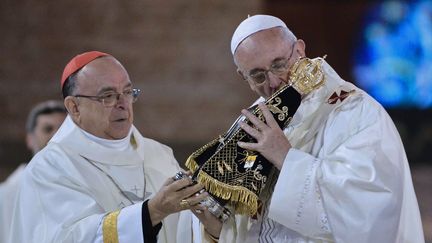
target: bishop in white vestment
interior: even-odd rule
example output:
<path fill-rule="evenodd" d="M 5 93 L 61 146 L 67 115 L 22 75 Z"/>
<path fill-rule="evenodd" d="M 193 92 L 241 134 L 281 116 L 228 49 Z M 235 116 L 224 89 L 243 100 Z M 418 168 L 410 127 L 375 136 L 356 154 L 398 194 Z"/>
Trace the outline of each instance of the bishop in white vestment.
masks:
<path fill-rule="evenodd" d="M 103 242 L 104 230 L 114 230 L 114 226 L 109 226 L 107 217 L 118 211 L 117 229 L 119 242 L 143 242 L 142 221 L 141 209 L 143 202 L 160 189 L 166 179 L 180 170 L 170 148 L 153 140 L 144 137 L 133 127 L 129 136 L 122 142 L 126 145 L 116 148 L 95 139 L 74 124 L 68 116 L 63 125 L 45 148 L 35 156 L 27 166 L 23 179 L 16 208 L 11 242 Z M 159 242 L 185 242 L 177 239 L 177 227 L 184 227 L 187 231 L 187 221 L 179 225 L 180 214 L 172 214 L 165 219 L 159 234 Z M 185 221 L 190 216 L 184 215 Z"/>
<path fill-rule="evenodd" d="M 173 177 L 180 168 L 170 148 L 153 140 L 143 137 L 132 124 L 133 118 L 132 104 L 139 94 L 139 89 L 133 89 L 127 73 L 123 66 L 109 54 L 93 51 L 79 55 L 72 59 L 66 67 L 62 79 L 62 86 L 65 105 L 69 114 L 60 128 L 44 149 L 37 153 L 25 169 L 14 210 L 10 241 L 14 243 L 23 242 L 29 243 L 68 242 L 102 242 L 107 243 L 128 242 L 192 242 L 191 211 L 180 212 L 201 201 L 203 196 L 194 194 L 203 187 L 197 185 L 186 187 L 192 183 L 187 180 L 173 181 Z"/>

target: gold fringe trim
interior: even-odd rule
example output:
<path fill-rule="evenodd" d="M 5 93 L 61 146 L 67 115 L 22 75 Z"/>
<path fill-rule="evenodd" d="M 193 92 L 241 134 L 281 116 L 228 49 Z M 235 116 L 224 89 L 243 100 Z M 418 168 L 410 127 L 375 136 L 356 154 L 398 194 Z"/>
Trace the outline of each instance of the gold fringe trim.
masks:
<path fill-rule="evenodd" d="M 198 174 L 197 177 L 198 182 L 204 185 L 205 189 L 210 193 L 224 200 L 228 200 L 234 207 L 236 213 L 241 214 L 247 214 L 252 215 L 256 214 L 258 206 L 258 197 L 252 192 L 245 187 L 237 186 L 232 186 L 221 182 L 215 179 L 205 172 L 201 170 Z M 219 138 L 217 138 L 202 147 L 190 155 L 184 165 L 193 172 L 199 169 L 199 166 L 195 159 L 211 146 L 218 142 Z"/>
<path fill-rule="evenodd" d="M 107 215 L 104 219 L 103 224 L 103 229 L 102 227 L 103 233 L 103 242 L 106 243 L 119 243 L 117 227 L 117 219 L 120 212 L 120 210 L 117 211 L 113 212 L 112 212 Z"/>
<path fill-rule="evenodd" d="M 238 186 L 234 186 L 228 185 L 217 180 L 212 177 L 205 172 L 201 170 L 198 174 L 197 178 L 198 182 L 202 184 L 208 192 L 216 196 L 225 200 L 229 200 L 233 205 L 236 213 L 241 214 L 247 214 L 252 215 L 256 214 L 258 206 L 258 197 L 251 191 L 244 187 Z"/>
<path fill-rule="evenodd" d="M 199 167 L 199 166 L 195 160 L 195 157 L 192 155 L 186 160 L 185 165 L 186 167 L 193 172 L 195 172 Z"/>
<path fill-rule="evenodd" d="M 233 206 L 237 214 L 247 214 L 252 215 L 256 214 L 258 206 L 258 197 L 251 191 L 244 187 L 238 186 L 232 186 L 221 182 L 215 179 L 205 172 L 201 170 L 198 174 L 197 177 L 198 182 L 202 184 L 208 192 L 219 198 L 221 198 L 224 200 L 228 200 Z M 185 163 L 185 166 L 194 173 L 196 171 L 199 169 L 199 166 L 195 159 L 210 147 L 219 141 L 219 138 L 216 138 L 193 153 L 189 156 Z"/>
<path fill-rule="evenodd" d="M 217 142 L 218 142 L 219 138 L 216 138 L 194 152 L 189 156 L 185 163 L 185 166 L 193 172 L 195 172 L 199 167 L 198 163 L 196 162 L 195 158 L 202 154 L 202 153 Z"/>

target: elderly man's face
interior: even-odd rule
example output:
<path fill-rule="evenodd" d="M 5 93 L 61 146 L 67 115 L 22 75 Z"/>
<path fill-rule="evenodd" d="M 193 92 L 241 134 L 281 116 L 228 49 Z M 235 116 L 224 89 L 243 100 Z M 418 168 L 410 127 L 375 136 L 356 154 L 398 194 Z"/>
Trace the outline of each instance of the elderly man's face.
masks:
<path fill-rule="evenodd" d="M 60 112 L 56 112 L 48 114 L 41 114 L 37 116 L 36 120 L 36 124 L 33 132 L 27 134 L 27 145 L 30 150 L 32 150 L 33 154 L 37 153 L 39 151 L 46 146 L 48 142 L 59 128 L 63 122 L 66 116 L 66 113 Z"/>
<path fill-rule="evenodd" d="M 238 68 L 239 73 L 248 81 L 251 89 L 261 96 L 265 98 L 269 97 L 283 85 L 287 83 L 288 79 L 288 70 L 301 55 L 305 49 L 301 50 L 303 42 L 299 41 L 290 40 L 280 27 L 274 28 L 258 32 L 245 39 L 238 47 L 235 53 L 234 58 Z M 260 76 L 264 78 L 259 79 Z"/>
<path fill-rule="evenodd" d="M 113 106 L 107 107 L 101 102 L 96 100 L 84 98 L 78 98 L 78 113 L 74 120 L 84 130 L 98 137 L 106 139 L 121 139 L 127 136 L 133 122 L 133 116 L 132 101 L 128 100 L 124 95 L 121 95 L 118 101 Z M 112 94 L 121 94 L 132 89 L 132 85 L 127 72 L 121 64 L 117 60 L 112 57 L 103 57 L 95 60 L 84 67 L 77 75 L 77 85 L 76 94 L 91 96 L 102 96 Z"/>

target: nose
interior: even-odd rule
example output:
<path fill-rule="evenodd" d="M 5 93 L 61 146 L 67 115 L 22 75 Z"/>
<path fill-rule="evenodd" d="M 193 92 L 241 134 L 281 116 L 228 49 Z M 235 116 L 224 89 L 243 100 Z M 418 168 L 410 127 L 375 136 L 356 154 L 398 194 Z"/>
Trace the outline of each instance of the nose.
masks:
<path fill-rule="evenodd" d="M 279 88 L 279 87 L 283 81 L 282 81 L 280 77 L 276 75 L 271 72 L 268 72 L 268 78 L 269 84 L 272 89 L 276 89 Z"/>
<path fill-rule="evenodd" d="M 117 101 L 115 107 L 121 109 L 125 109 L 127 106 L 127 101 L 128 103 L 126 96 L 123 94 L 122 94 L 118 96 Z"/>

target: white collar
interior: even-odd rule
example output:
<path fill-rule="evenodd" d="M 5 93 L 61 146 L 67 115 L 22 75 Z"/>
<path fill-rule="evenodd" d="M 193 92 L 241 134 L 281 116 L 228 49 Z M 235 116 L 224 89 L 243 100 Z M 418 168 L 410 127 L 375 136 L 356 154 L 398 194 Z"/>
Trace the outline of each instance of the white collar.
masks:
<path fill-rule="evenodd" d="M 81 128 L 77 126 L 81 131 L 88 139 L 92 141 L 108 148 L 117 150 L 118 151 L 125 151 L 131 145 L 130 143 L 130 139 L 132 131 L 132 126 L 130 129 L 127 136 L 125 138 L 116 140 L 112 140 L 101 138 L 87 132 Z"/>
<path fill-rule="evenodd" d="M 119 150 L 107 147 L 100 143 L 91 139 L 75 124 L 69 115 L 68 115 L 62 125 L 50 141 L 48 145 L 51 143 L 60 145 L 64 150 L 73 152 L 91 160 L 106 164 L 117 165 L 133 165 L 138 163 L 142 163 L 143 158 L 145 157 L 142 150 L 142 144 L 143 140 L 141 135 L 133 125 L 131 135 L 127 137 L 129 142 L 126 150 Z"/>

